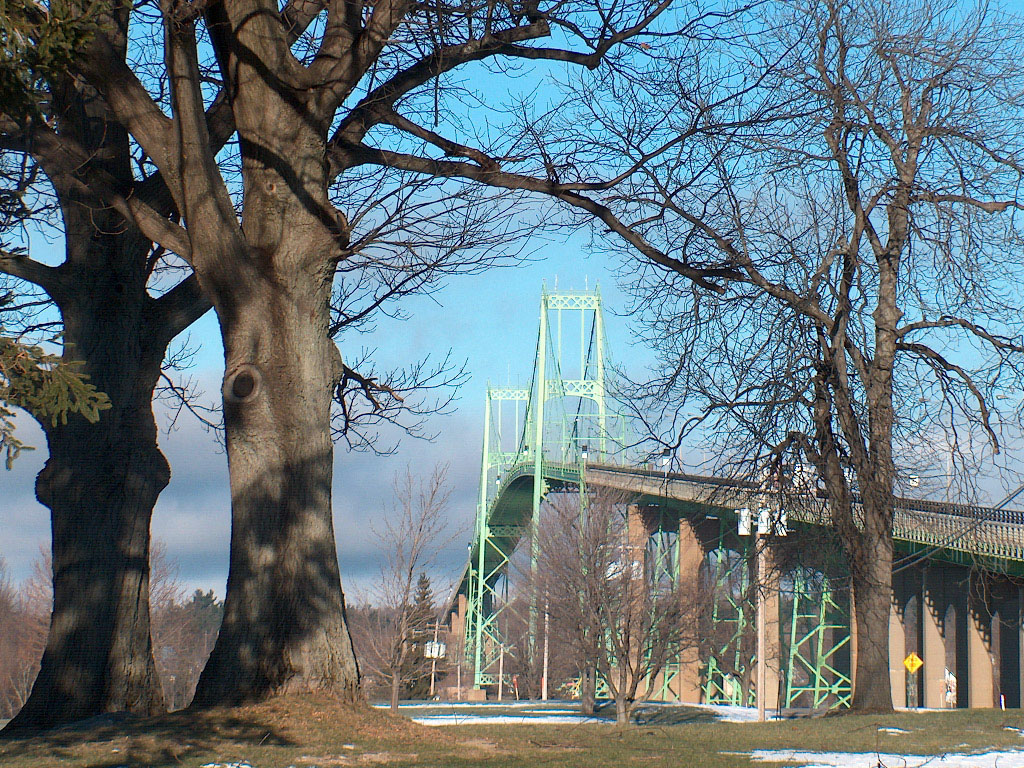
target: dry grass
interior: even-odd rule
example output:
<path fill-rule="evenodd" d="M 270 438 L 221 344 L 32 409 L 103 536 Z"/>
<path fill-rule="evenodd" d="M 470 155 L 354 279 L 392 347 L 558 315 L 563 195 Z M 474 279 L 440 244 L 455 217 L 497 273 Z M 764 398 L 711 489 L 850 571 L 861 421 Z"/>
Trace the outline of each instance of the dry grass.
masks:
<path fill-rule="evenodd" d="M 247 763 L 255 768 L 330 768 L 374 765 L 473 768 L 552 766 L 606 768 L 628 766 L 729 768 L 752 765 L 745 754 L 754 749 L 780 748 L 933 754 L 996 748 L 1024 748 L 1024 738 L 1014 729 L 1024 726 L 1022 712 L 972 711 L 882 716 L 854 716 L 761 724 L 710 723 L 699 713 L 675 718 L 676 724 L 657 724 L 618 729 L 608 725 L 482 725 L 429 728 L 369 707 L 349 707 L 323 696 L 291 696 L 251 706 L 100 724 L 54 732 L 45 737 L 0 741 L 0 764 L 6 768 L 45 768 L 58 765 L 71 768 L 168 767 L 198 768 L 207 764 Z M 887 733 L 879 728 L 901 728 L 904 733 Z"/>

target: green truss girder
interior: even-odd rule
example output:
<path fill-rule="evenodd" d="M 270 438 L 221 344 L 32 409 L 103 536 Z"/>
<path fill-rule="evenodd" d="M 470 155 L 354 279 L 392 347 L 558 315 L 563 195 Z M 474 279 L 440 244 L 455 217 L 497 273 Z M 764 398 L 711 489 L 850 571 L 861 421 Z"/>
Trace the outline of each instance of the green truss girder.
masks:
<path fill-rule="evenodd" d="M 849 706 L 852 690 L 849 672 L 838 661 L 843 652 L 849 653 L 850 644 L 849 611 L 839 603 L 829 580 L 821 574 L 810 574 L 800 568 L 793 575 L 792 603 L 785 685 L 784 703 L 786 707 L 807 706 L 815 709 Z"/>

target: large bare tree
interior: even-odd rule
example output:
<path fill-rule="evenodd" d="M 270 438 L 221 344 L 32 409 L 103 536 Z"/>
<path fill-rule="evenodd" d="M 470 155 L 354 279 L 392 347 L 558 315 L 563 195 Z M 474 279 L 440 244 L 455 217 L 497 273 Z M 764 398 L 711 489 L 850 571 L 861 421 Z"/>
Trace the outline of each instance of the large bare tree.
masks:
<path fill-rule="evenodd" d="M 217 2 L 201 5 L 170 1 L 158 5 L 110 3 L 97 18 L 95 30 L 71 65 L 70 93 L 83 94 L 98 140 L 119 136 L 137 150 L 134 164 L 107 162 L 108 152 L 58 137 L 45 121 L 25 122 L 21 134 L 37 148 L 49 140 L 65 164 L 54 171 L 84 203 L 76 208 L 93 223 L 97 209 L 117 219 L 74 240 L 76 249 L 129 228 L 161 255 L 172 254 L 195 273 L 156 302 L 182 322 L 209 300 L 217 312 L 225 347 L 224 420 L 232 490 L 232 551 L 223 627 L 197 693 L 197 704 L 233 702 L 286 690 L 323 688 L 354 697 L 358 677 L 346 629 L 331 519 L 331 402 L 340 385 L 354 382 L 365 392 L 374 392 L 374 381 L 353 371 L 332 342 L 330 302 L 335 273 L 360 266 L 356 216 L 362 200 L 345 197 L 342 211 L 334 207 L 328 187 L 364 175 L 365 157 L 380 159 L 393 147 L 433 150 L 437 135 L 428 125 L 446 116 L 451 92 L 443 88 L 451 70 L 493 57 L 557 61 L 592 69 L 613 49 L 643 33 L 671 4 L 634 2 L 603 9 L 599 4 L 448 5 L 389 2 L 368 7 L 332 2 Z M 152 707 L 152 662 L 128 665 L 150 683 L 128 685 L 112 708 Z M 371 293 L 371 304 L 419 283 L 424 272 L 416 261 L 409 269 L 384 271 L 383 292 Z M 167 333 L 113 313 L 116 327 L 98 338 L 146 336 L 145 350 Z M 49 280 L 59 294 L 60 271 L 23 258 L 4 261 L 26 279 Z M 24 707 L 22 723 L 44 723 L 62 689 L 50 695 L 40 686 L 39 704 Z M 140 548 L 147 515 L 123 515 L 135 549 Z M 72 514 L 59 514 L 54 534 L 70 542 Z M 445 142 L 443 152 L 482 161 L 473 151 Z M 113 292 L 124 289 L 121 269 L 105 270 Z M 131 284 L 143 287 L 153 259 L 147 258 Z M 555 29 L 563 49 L 536 44 Z M 84 484 L 75 484 L 56 496 L 74 501 Z M 95 679 L 107 685 L 102 652 Z M 100 324 L 83 320 L 82 333 L 95 333 Z M 451 261 L 427 264 L 443 276 Z M 153 297 L 143 296 L 139 305 L 149 311 Z M 215 70 L 205 68 L 208 52 L 215 57 Z M 87 177 L 78 170 L 95 165 L 98 172 Z M 146 383 L 141 373 L 123 380 Z M 51 465 L 61 456 L 51 447 Z"/>
<path fill-rule="evenodd" d="M 48 300 L 56 309 L 47 316 L 33 312 L 27 323 L 49 336 L 61 331 L 64 361 L 77 366 L 110 400 L 103 419 L 39 419 L 47 438 L 48 460 L 36 483 L 37 498 L 50 509 L 53 538 L 53 614 L 46 649 L 32 695 L 9 729 L 57 724 L 113 710 L 151 713 L 163 707 L 151 651 L 148 604 L 149 522 L 155 500 L 170 478 L 168 465 L 158 447 L 151 402 L 167 346 L 175 335 L 209 307 L 187 275 L 164 273 L 163 254 L 127 216 L 127 200 L 146 201 L 164 216 L 172 213 L 160 176 L 135 174 L 129 133 L 110 119 L 95 90 L 68 71 L 69 63 L 91 39 L 101 15 L 99 4 L 52 4 L 47 12 L 28 1 L 9 5 L 4 17 L 3 105 L 0 116 L 0 147 L 3 151 L 5 209 L 21 226 L 45 228 L 51 219 L 64 237 L 64 260 L 53 266 L 12 245 L 12 227 L 4 230 L 0 272 L 20 282 L 18 304 L 37 308 Z M 111 45 L 123 52 L 127 41 L 116 36 Z"/>
<path fill-rule="evenodd" d="M 890 4 L 827 0 L 788 7 L 777 17 L 787 31 L 778 42 L 785 53 L 769 82 L 793 104 L 795 116 L 775 125 L 760 145 L 746 145 L 758 167 L 732 155 L 715 160 L 720 193 L 698 216 L 685 195 L 674 194 L 671 175 L 661 176 L 651 189 L 670 214 L 644 235 L 661 243 L 691 239 L 682 253 L 735 269 L 724 295 L 711 302 L 662 278 L 643 282 L 642 296 L 661 299 L 649 317 L 670 371 L 678 371 L 681 359 L 701 359 L 716 372 L 705 377 L 670 374 L 660 382 L 661 394 L 690 390 L 712 432 L 753 435 L 746 451 L 731 438 L 717 442 L 739 464 L 751 467 L 808 461 L 816 468 L 828 499 L 827 520 L 838 533 L 852 578 L 858 647 L 853 706 L 859 710 L 890 710 L 887 620 L 891 590 L 893 516 L 899 478 L 920 465 L 920 443 L 940 439 L 967 454 L 968 438 L 980 438 L 998 453 L 1000 422 L 994 412 L 997 396 L 1020 386 L 1023 347 L 1019 318 L 1020 234 L 1014 222 L 1024 149 L 1019 93 L 1023 81 L 1014 62 L 1023 51 L 1015 22 L 981 4 L 965 17 L 957 3 Z"/>
<path fill-rule="evenodd" d="M 886 625 L 891 578 L 893 513 L 902 460 L 917 464 L 920 444 L 940 440 L 964 452 L 969 439 L 981 438 L 996 452 L 1000 445 L 996 400 L 1019 387 L 1022 345 L 1019 318 L 1020 234 L 1016 224 L 1022 156 L 1020 20 L 988 3 L 807 0 L 759 5 L 722 47 L 691 39 L 682 50 L 665 43 L 652 49 L 648 68 L 614 70 L 596 86 L 579 85 L 578 113 L 573 121 L 549 121 L 533 155 L 542 173 L 483 173 L 467 162 L 401 158 L 406 167 L 545 193 L 594 218 L 606 243 L 622 252 L 665 368 L 653 394 L 668 403 L 666 442 L 675 446 L 696 427 L 722 438 L 716 443 L 741 474 L 782 473 L 784 464 L 808 460 L 816 467 L 828 499 L 827 520 L 841 537 L 852 577 L 858 640 L 854 709 L 890 710 Z"/>

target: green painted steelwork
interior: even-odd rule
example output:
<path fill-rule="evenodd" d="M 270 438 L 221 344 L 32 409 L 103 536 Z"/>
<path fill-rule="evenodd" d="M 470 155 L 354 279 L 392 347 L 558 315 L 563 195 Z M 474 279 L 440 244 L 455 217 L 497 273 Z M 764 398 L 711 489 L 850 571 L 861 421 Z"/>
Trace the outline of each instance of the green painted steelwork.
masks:
<path fill-rule="evenodd" d="M 792 575 L 790 626 L 785 682 L 784 705 L 788 707 L 832 708 L 849 706 L 852 690 L 849 668 L 850 634 L 850 611 L 841 604 L 828 578 L 822 574 L 799 568 Z M 845 656 L 845 664 L 840 662 L 840 656 Z"/>
<path fill-rule="evenodd" d="M 724 546 L 727 534 L 723 529 L 719 539 L 719 546 L 710 553 L 711 587 L 711 635 L 704 650 L 703 699 L 705 703 L 725 704 L 742 706 L 756 704 L 753 680 L 754 659 L 753 652 L 754 611 L 750 578 L 750 545 L 745 541 L 741 542 L 742 549 L 738 552 Z"/>
<path fill-rule="evenodd" d="M 468 564 L 458 592 L 466 597 L 464 652 L 477 686 L 493 684 L 502 642 L 498 619 L 508 609 L 507 574 L 513 553 L 524 538 L 530 536 L 531 568 L 536 566 L 536 543 L 530 528 L 547 492 L 574 489 L 582 498 L 586 483 L 636 494 L 639 504 L 660 504 L 677 523 L 679 516 L 695 519 L 719 517 L 723 533 L 712 561 L 713 581 L 722 592 L 714 601 L 715 636 L 728 638 L 705 657 L 703 693 L 706 700 L 753 704 L 755 692 L 747 680 L 754 658 L 746 636 L 752 632 L 753 609 L 747 596 L 749 559 L 739 543 L 730 551 L 725 545 L 727 528 L 735 535 L 736 508 L 758 508 L 765 496 L 756 483 L 675 473 L 632 464 L 625 457 L 625 422 L 609 405 L 606 376 L 607 359 L 600 292 L 546 292 L 542 293 L 534 371 L 529 386 L 487 386 L 477 519 Z M 940 560 L 1013 575 L 1024 575 L 1024 512 L 898 498 L 893 527 L 895 549 Z M 805 581 L 787 604 L 783 594 L 779 608 L 789 619 L 783 686 L 783 703 L 821 706 L 848 701 L 849 677 L 839 662 L 849 647 L 848 620 L 830 588 L 815 594 Z M 647 548 L 647 574 L 656 589 L 662 579 L 678 578 L 678 557 L 671 533 L 659 527 Z M 790 527 L 827 525 L 828 513 L 821 501 L 809 494 L 789 515 Z M 680 670 L 670 664 L 659 685 L 663 697 L 671 694 Z M 527 653 L 531 653 L 537 625 L 537 596 L 531 596 Z"/>
<path fill-rule="evenodd" d="M 535 571 L 537 556 L 536 526 L 532 526 L 545 496 L 553 488 L 575 487 L 583 498 L 583 467 L 587 461 L 606 462 L 620 457 L 624 443 L 621 432 L 624 420 L 610 412 L 606 387 L 606 349 L 600 291 L 542 293 L 534 370 L 530 386 L 487 387 L 479 494 L 470 563 L 461 591 L 466 594 L 465 649 L 467 662 L 473 666 L 475 686 L 490 685 L 503 640 L 498 629 L 499 616 L 510 607 L 497 588 L 522 537 L 530 536 L 530 572 Z M 529 595 L 528 654 L 533 655 L 538 624 L 537 595 Z M 567 354 L 564 346 L 566 326 L 578 320 L 579 346 Z"/>

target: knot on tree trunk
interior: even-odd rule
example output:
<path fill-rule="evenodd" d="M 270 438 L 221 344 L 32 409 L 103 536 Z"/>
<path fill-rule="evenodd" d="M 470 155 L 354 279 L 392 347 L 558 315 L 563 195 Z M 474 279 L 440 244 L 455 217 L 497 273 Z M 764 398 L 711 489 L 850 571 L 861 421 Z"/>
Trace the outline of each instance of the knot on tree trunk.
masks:
<path fill-rule="evenodd" d="M 259 368 L 251 364 L 241 364 L 231 371 L 225 376 L 223 387 L 223 396 L 225 401 L 235 403 L 244 403 L 255 399 L 261 391 L 262 377 Z"/>

